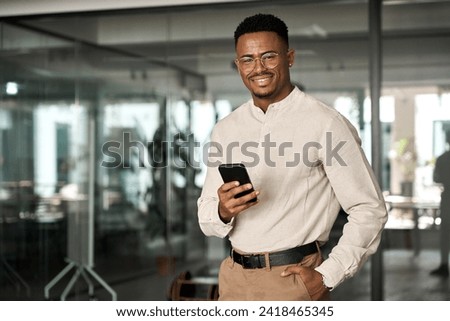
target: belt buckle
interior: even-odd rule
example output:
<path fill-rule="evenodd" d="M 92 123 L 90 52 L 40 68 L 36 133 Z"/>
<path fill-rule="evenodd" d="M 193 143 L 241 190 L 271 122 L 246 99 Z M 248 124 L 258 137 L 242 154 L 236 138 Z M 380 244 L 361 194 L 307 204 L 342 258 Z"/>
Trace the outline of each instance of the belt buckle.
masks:
<path fill-rule="evenodd" d="M 251 259 L 252 255 L 242 255 L 241 258 L 241 265 L 242 265 L 244 269 L 249 269 L 253 267 L 251 265 L 252 263 Z"/>
<path fill-rule="evenodd" d="M 255 255 L 251 254 L 253 255 L 244 255 L 240 258 L 242 258 L 241 266 L 242 265 L 244 269 L 254 269 L 261 268 L 265 267 L 261 264 L 260 257 L 260 255 Z"/>

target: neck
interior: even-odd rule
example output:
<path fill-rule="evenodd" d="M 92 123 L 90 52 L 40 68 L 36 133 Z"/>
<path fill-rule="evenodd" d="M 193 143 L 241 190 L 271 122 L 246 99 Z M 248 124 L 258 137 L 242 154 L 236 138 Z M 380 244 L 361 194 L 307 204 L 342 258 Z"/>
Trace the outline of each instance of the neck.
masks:
<path fill-rule="evenodd" d="M 252 94 L 253 102 L 255 106 L 260 108 L 264 113 L 266 113 L 268 108 L 271 104 L 276 103 L 286 98 L 292 91 L 292 90 L 296 87 L 291 84 L 289 84 L 284 93 L 278 97 L 275 98 L 271 97 L 259 97 Z"/>

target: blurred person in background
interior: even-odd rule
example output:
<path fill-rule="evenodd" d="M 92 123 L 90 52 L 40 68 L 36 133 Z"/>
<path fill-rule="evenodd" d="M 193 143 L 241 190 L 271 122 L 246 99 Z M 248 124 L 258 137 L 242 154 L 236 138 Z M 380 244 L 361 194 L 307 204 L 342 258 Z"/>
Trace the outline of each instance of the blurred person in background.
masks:
<path fill-rule="evenodd" d="M 437 158 L 432 180 L 443 185 L 443 190 L 441 194 L 440 211 L 440 216 L 441 220 L 440 227 L 440 258 L 441 262 L 439 267 L 434 270 L 432 270 L 430 274 L 434 276 L 447 277 L 449 276 L 448 256 L 450 249 L 450 131 L 446 131 L 446 137 L 447 151 Z"/>

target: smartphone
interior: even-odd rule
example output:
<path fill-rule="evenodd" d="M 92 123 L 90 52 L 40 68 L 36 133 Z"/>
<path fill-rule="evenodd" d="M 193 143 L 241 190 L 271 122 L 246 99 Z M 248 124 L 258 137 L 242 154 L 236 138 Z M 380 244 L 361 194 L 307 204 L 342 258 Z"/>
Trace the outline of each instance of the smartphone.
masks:
<path fill-rule="evenodd" d="M 249 183 L 252 184 L 246 168 L 244 164 L 240 163 L 234 163 L 232 164 L 223 164 L 219 165 L 219 171 L 221 175 L 224 182 L 226 183 L 234 181 L 239 181 L 240 186 L 241 185 Z M 253 187 L 249 190 L 247 190 L 236 195 L 235 198 L 238 198 L 248 194 L 254 191 Z M 251 198 L 250 202 L 258 201 L 256 197 L 252 199 Z"/>

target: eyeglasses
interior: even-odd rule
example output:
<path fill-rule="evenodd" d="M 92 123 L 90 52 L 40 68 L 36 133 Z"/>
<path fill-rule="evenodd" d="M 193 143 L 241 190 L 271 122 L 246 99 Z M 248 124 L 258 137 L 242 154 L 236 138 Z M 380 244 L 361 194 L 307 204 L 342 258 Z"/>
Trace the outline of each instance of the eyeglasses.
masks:
<path fill-rule="evenodd" d="M 249 57 L 242 57 L 238 59 L 235 60 L 242 72 L 247 73 L 251 72 L 255 67 L 256 65 L 256 60 L 260 60 L 262 66 L 268 69 L 272 69 L 278 66 L 280 60 L 279 55 L 279 53 L 275 52 L 268 52 L 259 57 L 255 58 Z"/>

